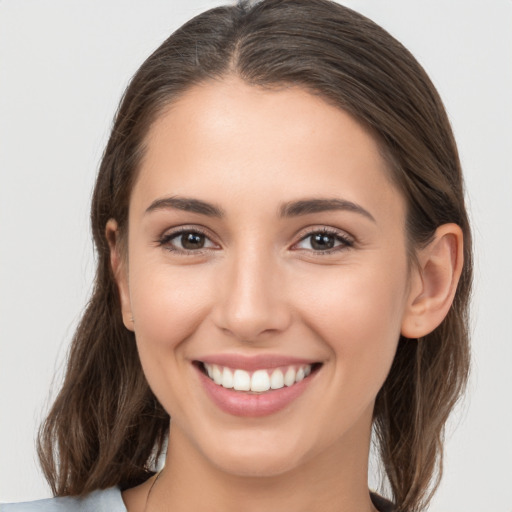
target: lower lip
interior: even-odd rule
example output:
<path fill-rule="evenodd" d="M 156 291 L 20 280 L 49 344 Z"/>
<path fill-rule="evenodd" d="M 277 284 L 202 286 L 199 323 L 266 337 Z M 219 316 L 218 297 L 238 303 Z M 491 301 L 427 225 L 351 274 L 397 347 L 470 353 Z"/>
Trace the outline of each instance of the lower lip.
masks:
<path fill-rule="evenodd" d="M 315 372 L 299 382 L 291 386 L 256 394 L 228 389 L 216 384 L 198 368 L 197 369 L 200 379 L 207 393 L 212 400 L 220 409 L 229 414 L 244 417 L 257 417 L 266 416 L 275 413 L 284 409 L 289 405 L 303 393 L 309 385 L 317 372 Z"/>

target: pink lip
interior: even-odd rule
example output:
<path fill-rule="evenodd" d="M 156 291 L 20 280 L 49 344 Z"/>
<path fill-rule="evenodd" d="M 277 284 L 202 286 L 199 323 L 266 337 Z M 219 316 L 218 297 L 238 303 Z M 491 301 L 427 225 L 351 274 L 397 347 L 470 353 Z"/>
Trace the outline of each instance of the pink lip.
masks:
<path fill-rule="evenodd" d="M 209 377 L 205 375 L 197 365 L 194 365 L 202 385 L 210 399 L 223 411 L 229 414 L 242 417 L 260 417 L 269 415 L 284 409 L 302 394 L 316 377 L 315 371 L 303 380 L 289 387 L 284 387 L 277 390 L 273 390 L 263 393 L 252 393 L 227 389 L 214 383 Z M 289 363 L 287 358 L 287 364 L 308 364 L 306 363 Z M 239 366 L 235 365 L 235 368 L 245 369 Z M 276 363 L 276 367 L 281 365 Z M 267 368 L 270 366 L 262 366 Z"/>
<path fill-rule="evenodd" d="M 236 354 L 217 354 L 198 358 L 199 361 L 209 364 L 214 364 L 234 369 L 242 369 L 248 371 L 255 371 L 259 369 L 268 369 L 289 366 L 293 365 L 298 366 L 302 365 L 313 364 L 320 361 L 310 360 L 280 355 L 263 354 L 252 356 L 244 356 Z"/>

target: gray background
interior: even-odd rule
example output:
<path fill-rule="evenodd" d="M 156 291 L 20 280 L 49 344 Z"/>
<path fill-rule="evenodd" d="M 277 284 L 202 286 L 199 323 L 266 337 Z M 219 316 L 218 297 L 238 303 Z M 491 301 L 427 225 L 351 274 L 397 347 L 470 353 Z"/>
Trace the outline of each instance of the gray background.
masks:
<path fill-rule="evenodd" d="M 128 81 L 142 61 L 170 32 L 194 15 L 221 2 L 202 0 L 128 1 L 0 0 L 0 501 L 35 499 L 51 495 L 37 467 L 34 446 L 35 432 L 51 396 L 49 390 L 58 383 L 69 340 L 90 291 L 94 262 L 88 224 L 88 208 L 95 174 L 117 102 Z M 474 369 L 467 399 L 456 412 L 449 425 L 444 479 L 430 510 L 461 512 L 512 511 L 512 409 L 511 405 L 512 375 L 511 297 L 512 213 L 512 2 L 508 0 L 355 0 L 341 2 L 371 17 L 403 42 L 426 68 L 443 97 L 456 135 L 465 171 L 476 250 L 473 338 Z"/>

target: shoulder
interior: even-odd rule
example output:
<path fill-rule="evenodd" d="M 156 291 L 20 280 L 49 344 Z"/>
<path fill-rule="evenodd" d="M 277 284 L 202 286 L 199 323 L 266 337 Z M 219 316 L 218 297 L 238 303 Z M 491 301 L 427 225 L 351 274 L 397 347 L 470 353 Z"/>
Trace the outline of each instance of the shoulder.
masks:
<path fill-rule="evenodd" d="M 30 502 L 6 504 L 0 504 L 0 512 L 127 512 L 119 488 L 113 487 L 108 489 L 95 491 L 83 497 L 59 497 L 34 501 Z"/>

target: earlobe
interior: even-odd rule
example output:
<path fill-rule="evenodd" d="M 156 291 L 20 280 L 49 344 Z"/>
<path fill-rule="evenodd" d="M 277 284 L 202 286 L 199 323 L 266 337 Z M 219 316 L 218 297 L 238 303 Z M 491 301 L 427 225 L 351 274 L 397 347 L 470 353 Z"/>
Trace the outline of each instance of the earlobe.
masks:
<path fill-rule="evenodd" d="M 106 223 L 105 234 L 109 246 L 110 252 L 110 262 L 113 274 L 118 288 L 122 312 L 123 322 L 126 328 L 132 331 L 134 330 L 134 322 L 131 308 L 131 304 L 128 283 L 128 274 L 126 266 L 126 259 L 121 252 L 120 241 L 120 235 L 117 222 L 112 218 Z"/>
<path fill-rule="evenodd" d="M 407 338 L 418 338 L 428 334 L 438 327 L 449 312 L 463 267 L 463 236 L 461 228 L 455 224 L 444 224 L 437 229 L 432 241 L 418 253 L 418 265 L 412 272 L 410 293 L 402 323 L 401 334 Z"/>

